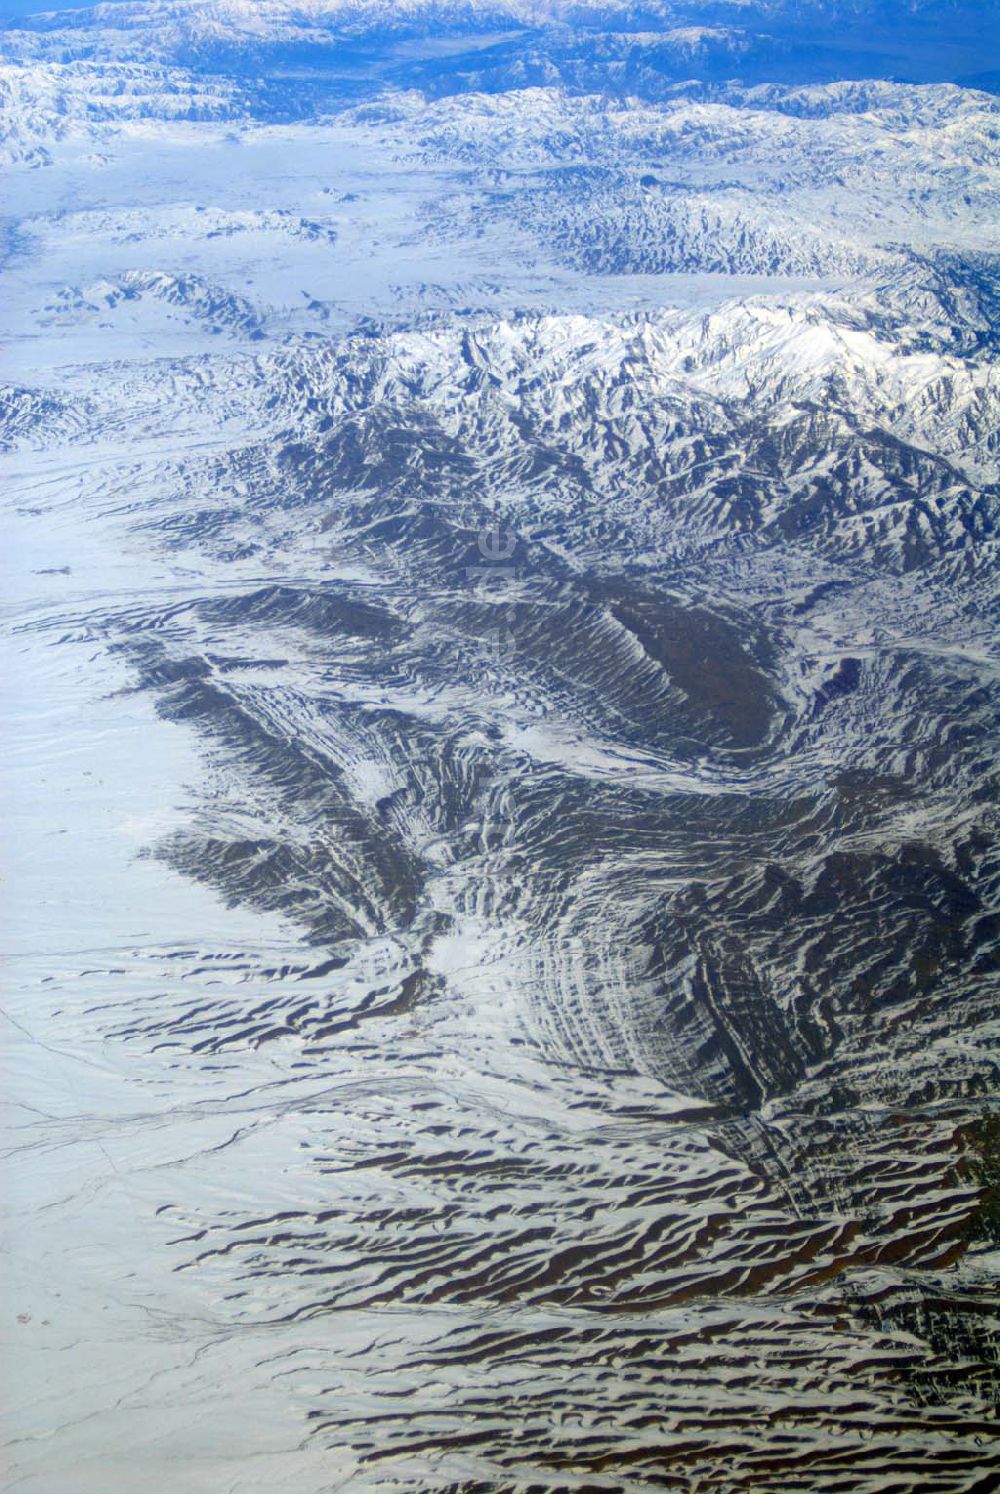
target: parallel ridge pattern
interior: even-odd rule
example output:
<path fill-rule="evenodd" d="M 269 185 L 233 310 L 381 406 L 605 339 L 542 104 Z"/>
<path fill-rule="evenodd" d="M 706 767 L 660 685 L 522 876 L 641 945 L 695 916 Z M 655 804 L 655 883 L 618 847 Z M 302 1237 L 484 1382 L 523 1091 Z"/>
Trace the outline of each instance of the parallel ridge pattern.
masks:
<path fill-rule="evenodd" d="M 233 900 L 293 918 L 316 951 L 296 969 L 236 969 L 185 1000 L 182 983 L 108 1022 L 109 1036 L 165 1055 L 182 1073 L 256 1049 L 291 1054 L 294 1085 L 328 1079 L 318 1094 L 248 1112 L 233 1141 L 299 1151 L 295 1186 L 256 1184 L 257 1210 L 163 1205 L 180 1272 L 197 1276 L 225 1319 L 270 1322 L 284 1333 L 325 1314 L 389 1312 L 389 1329 L 358 1348 L 366 1410 L 350 1413 L 361 1392 L 338 1359 L 301 1368 L 304 1384 L 333 1380 L 309 1415 L 314 1435 L 356 1455 L 362 1487 L 382 1466 L 451 1465 L 524 1477 L 714 1487 L 877 1488 L 887 1469 L 931 1489 L 975 1488 L 995 1381 L 996 1327 L 968 1233 L 979 1199 L 962 1138 L 994 1070 L 986 1039 L 994 1002 L 996 864 L 988 831 L 991 709 L 981 664 L 942 643 L 987 585 L 983 544 L 960 515 L 993 499 L 951 478 L 939 523 L 911 545 L 887 524 L 878 557 L 903 595 L 894 637 L 871 570 L 829 538 L 857 493 L 835 478 L 823 489 L 828 519 L 789 538 L 776 485 L 758 472 L 718 506 L 727 451 L 700 444 L 702 507 L 685 483 L 688 522 L 667 553 L 624 574 L 601 562 L 599 527 L 670 510 L 657 408 L 643 447 L 606 406 L 617 377 L 604 361 L 559 396 L 602 410 L 599 467 L 575 417 L 561 427 L 522 396 L 515 431 L 497 392 L 520 364 L 493 360 L 490 330 L 460 334 L 460 390 L 432 413 L 422 384 L 395 371 L 407 344 L 365 341 L 328 362 L 305 355 L 297 433 L 182 462 L 153 503 L 126 504 L 125 522 L 261 577 L 148 605 L 60 620 L 119 649 L 164 715 L 204 736 L 211 775 L 192 820 L 156 852 Z M 475 536 L 496 518 L 517 540 L 510 577 L 484 577 Z M 804 479 L 799 445 L 757 426 L 762 458 L 795 492 Z M 419 1355 L 390 1323 L 414 1308 L 446 1315 Z M 672 392 L 673 460 L 687 465 L 685 423 L 697 419 Z M 894 461 L 932 472 L 934 460 L 894 437 Z M 621 346 L 639 390 L 647 376 L 630 331 Z M 634 486 L 655 460 L 656 511 Z M 608 501 L 588 509 L 577 495 L 601 481 Z M 942 601 L 958 554 L 966 589 Z M 193 522 L 190 505 L 211 490 L 221 500 Z M 298 382 L 280 365 L 285 410 Z"/>
<path fill-rule="evenodd" d="M 81 1176 L 38 1211 L 74 1231 L 118 1189 L 153 1242 L 149 1260 L 114 1266 L 155 1341 L 186 1354 L 112 1408 L 173 1407 L 181 1385 L 214 1415 L 222 1380 L 276 1388 L 301 1443 L 280 1487 L 318 1456 L 321 1488 L 476 1490 L 987 1491 L 997 1459 L 998 1329 L 988 1147 L 996 1104 L 1000 861 L 996 839 L 997 272 L 988 232 L 1000 191 L 995 99 L 956 87 L 692 88 L 641 104 L 547 88 L 339 98 L 337 119 L 289 130 L 251 118 L 268 89 L 173 67 L 185 48 L 232 49 L 312 31 L 311 9 L 192 5 L 177 24 L 156 5 L 124 8 L 120 39 L 97 27 L 93 59 L 72 61 L 83 22 L 18 33 L 8 157 L 68 175 L 20 188 L 31 209 L 4 242 L 15 290 L 38 315 L 47 373 L 15 379 L 0 401 L 0 451 L 16 481 L 16 533 L 68 549 L 36 567 L 4 630 L 42 673 L 68 658 L 121 688 L 100 698 L 99 727 L 144 710 L 150 746 L 183 742 L 198 764 L 178 813 L 141 825 L 142 871 L 198 900 L 205 922 L 168 937 L 28 953 L 27 1068 L 74 1062 L 71 1117 L 36 1104 L 14 1140 L 43 1185 L 77 1145 L 90 1149 Z M 339 287 L 353 253 L 391 272 L 360 319 Z M 709 282 L 672 301 L 657 278 L 694 270 L 759 277 L 742 300 Z M 247 205 L 210 173 L 241 169 L 276 200 Z M 142 131 L 170 121 L 160 173 Z M 123 1069 L 130 1079 L 104 1112 L 92 1095 Z M 514 65 L 508 49 L 476 64 L 480 83 Z M 605 78 L 622 48 L 612 37 L 594 64 Z M 717 43 L 674 37 L 684 57 Z"/>

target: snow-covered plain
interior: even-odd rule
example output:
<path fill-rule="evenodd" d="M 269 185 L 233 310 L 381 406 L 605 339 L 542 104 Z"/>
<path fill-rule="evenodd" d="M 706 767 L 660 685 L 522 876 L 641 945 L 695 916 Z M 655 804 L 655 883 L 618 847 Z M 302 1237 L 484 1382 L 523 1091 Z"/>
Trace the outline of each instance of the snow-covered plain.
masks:
<path fill-rule="evenodd" d="M 0 73 L 6 191 L 0 248 L 5 763 L 5 1379 L 8 1486 L 26 1494 L 339 1490 L 941 1491 L 986 1489 L 995 1457 L 997 223 L 1000 101 L 967 86 L 785 77 L 792 64 L 772 40 L 803 6 L 114 4 L 15 24 Z M 709 71 L 724 56 L 785 57 L 780 82 Z M 916 5 L 899 33 L 912 40 L 940 8 Z"/>

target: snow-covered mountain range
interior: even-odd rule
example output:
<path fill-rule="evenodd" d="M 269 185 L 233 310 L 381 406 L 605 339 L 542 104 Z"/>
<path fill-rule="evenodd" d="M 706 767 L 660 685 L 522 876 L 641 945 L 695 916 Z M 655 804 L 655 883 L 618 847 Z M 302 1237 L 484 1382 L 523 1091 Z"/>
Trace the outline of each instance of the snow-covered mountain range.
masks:
<path fill-rule="evenodd" d="M 996 633 L 1000 444 L 1000 99 L 991 91 L 995 6 L 765 3 L 154 0 L 11 18 L 0 35 L 0 143 L 7 184 L 0 248 L 2 518 L 11 577 L 0 637 L 12 727 L 11 806 L 11 1139 L 14 1476 L 29 1494 L 356 1489 L 971 1492 L 991 1487 L 998 1352 Z"/>
<path fill-rule="evenodd" d="M 575 87 L 657 95 L 670 80 L 822 81 L 864 77 L 897 77 L 915 81 L 996 82 L 1000 65 L 1000 8 L 991 0 L 782 0 L 452 0 L 118 0 L 92 7 L 23 16 L 26 5 L 8 2 L 6 48 L 12 54 L 57 60 L 92 58 L 168 61 L 273 71 L 288 64 L 317 66 L 370 85 L 374 73 L 416 82 L 430 91 L 507 88 L 559 82 Z"/>

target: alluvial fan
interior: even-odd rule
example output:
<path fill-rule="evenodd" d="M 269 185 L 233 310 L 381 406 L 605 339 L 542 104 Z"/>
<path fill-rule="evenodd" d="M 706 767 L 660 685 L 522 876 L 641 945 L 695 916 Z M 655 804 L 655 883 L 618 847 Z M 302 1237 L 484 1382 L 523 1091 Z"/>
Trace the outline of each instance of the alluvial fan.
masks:
<path fill-rule="evenodd" d="M 759 55 L 761 43 L 616 15 L 558 6 L 530 24 L 517 7 L 207 6 L 188 0 L 38 20 L 8 34 L 12 186 L 5 262 L 11 368 L 0 406 L 9 584 L 2 633 L 10 723 L 7 948 L 9 1281 L 4 1312 L 11 1487 L 34 1494 L 363 1489 L 442 1491 L 643 1490 L 971 1494 L 995 1487 L 1000 1438 L 997 779 L 998 301 L 988 210 L 1000 194 L 996 98 L 946 83 L 673 81 L 676 57 Z M 754 7 L 783 36 L 794 6 Z M 545 76 L 516 76 L 516 38 Z"/>

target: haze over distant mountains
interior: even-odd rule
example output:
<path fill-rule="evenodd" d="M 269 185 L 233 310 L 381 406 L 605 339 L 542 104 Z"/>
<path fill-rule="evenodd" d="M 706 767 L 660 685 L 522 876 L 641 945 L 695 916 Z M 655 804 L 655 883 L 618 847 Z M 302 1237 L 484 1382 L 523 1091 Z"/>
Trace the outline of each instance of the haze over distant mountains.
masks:
<path fill-rule="evenodd" d="M 1000 11 L 995 0 L 915 0 L 903 6 L 895 0 L 727 0 L 715 4 L 577 0 L 323 0 L 297 5 L 284 0 L 140 0 L 79 9 L 60 7 L 26 22 L 31 35 L 7 39 L 16 53 L 170 60 L 199 65 L 215 62 L 279 65 L 283 59 L 371 78 L 380 66 L 400 79 L 413 69 L 415 80 L 432 89 L 501 88 L 560 80 L 570 85 L 644 91 L 680 79 L 806 82 L 865 77 L 892 77 L 904 81 L 956 81 L 986 87 L 995 86 L 1000 65 Z M 0 13 L 17 27 L 23 8 L 8 2 Z M 481 84 L 470 76 L 484 60 L 487 65 Z M 486 58 L 476 58 L 486 40 Z"/>

